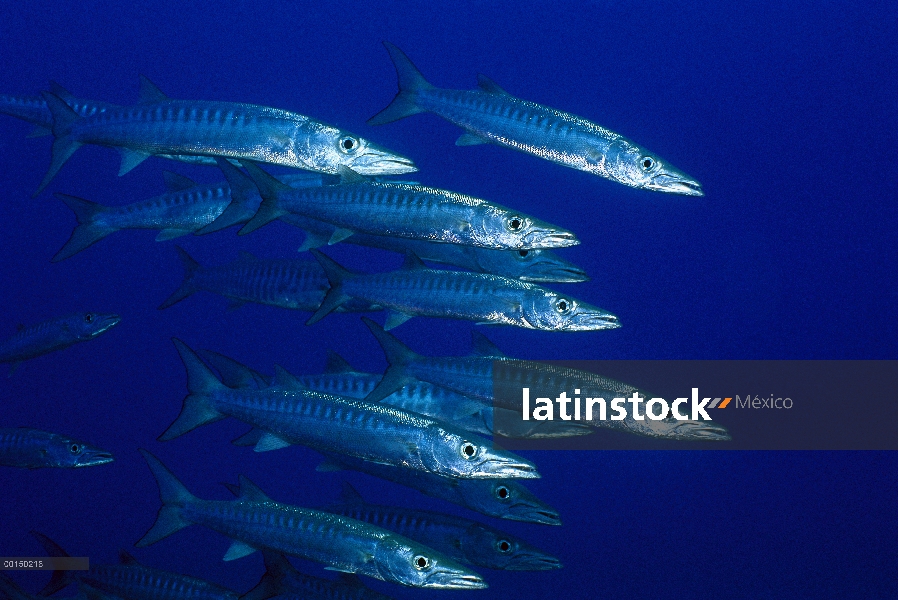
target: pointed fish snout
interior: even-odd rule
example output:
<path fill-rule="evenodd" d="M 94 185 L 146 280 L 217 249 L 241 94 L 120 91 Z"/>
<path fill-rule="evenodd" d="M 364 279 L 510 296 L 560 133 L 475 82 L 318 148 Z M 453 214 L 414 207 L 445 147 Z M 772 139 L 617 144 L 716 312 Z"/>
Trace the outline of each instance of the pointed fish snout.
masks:
<path fill-rule="evenodd" d="M 680 173 L 662 173 L 653 179 L 651 183 L 647 186 L 650 190 L 683 195 L 701 197 L 704 193 L 701 188 L 701 184 L 692 178 Z"/>
<path fill-rule="evenodd" d="M 482 471 L 484 474 L 478 476 L 485 478 L 506 478 L 533 479 L 541 477 L 535 465 L 523 459 L 517 460 L 498 458 L 487 460 L 482 466 Z"/>
<path fill-rule="evenodd" d="M 417 172 L 417 168 L 412 160 L 408 158 L 383 149 L 369 147 L 363 155 L 357 157 L 352 163 L 350 167 L 353 171 L 365 176 L 388 175 L 396 175 Z"/>
<path fill-rule="evenodd" d="M 93 466 L 105 464 L 115 461 L 112 454 L 106 451 L 97 450 L 95 451 L 87 451 L 79 458 L 77 467 Z"/>
<path fill-rule="evenodd" d="M 473 574 L 466 574 L 462 575 L 451 573 L 439 574 L 432 577 L 423 587 L 427 588 L 446 589 L 484 589 L 489 586 L 481 577 Z"/>
<path fill-rule="evenodd" d="M 529 232 L 523 237 L 522 249 L 545 249 L 569 247 L 581 244 L 574 233 L 562 230 L 539 228 Z"/>

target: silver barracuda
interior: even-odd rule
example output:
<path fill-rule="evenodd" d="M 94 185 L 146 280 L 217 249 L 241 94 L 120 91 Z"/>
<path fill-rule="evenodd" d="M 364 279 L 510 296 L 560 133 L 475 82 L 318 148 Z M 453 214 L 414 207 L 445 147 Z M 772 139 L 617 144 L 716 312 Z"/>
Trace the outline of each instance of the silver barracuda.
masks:
<path fill-rule="evenodd" d="M 62 570 L 53 572 L 51 579 L 41 592 L 41 597 L 49 596 L 73 583 L 92 600 L 115 600 L 119 599 L 138 600 L 239 600 L 236 592 L 202 579 L 144 566 L 126 551 L 120 550 L 118 565 L 99 565 L 92 563 L 87 571 Z M 50 557 L 70 557 L 68 553 L 46 535 L 32 530 L 32 534 L 43 546 Z"/>
<path fill-rule="evenodd" d="M 316 250 L 310 250 L 322 264 L 330 284 L 330 289 L 321 306 L 307 323 L 313 324 L 350 299 L 363 300 L 389 310 L 385 329 L 391 329 L 416 316 L 444 317 L 471 320 L 483 324 L 508 325 L 551 331 L 594 331 L 620 327 L 617 317 L 606 311 L 534 284 L 488 274 L 429 269 L 412 253 L 407 254 L 405 263 L 400 270 L 373 274 L 354 274 Z"/>
<path fill-rule="evenodd" d="M 503 519 L 549 525 L 562 525 L 558 511 L 539 499 L 518 481 L 510 479 L 460 479 L 443 477 L 419 471 L 361 460 L 346 456 L 329 454 L 324 462 L 317 467 L 318 471 L 329 472 L 347 469 L 357 471 L 411 488 L 430 496 L 450 502 L 487 516 Z"/>
<path fill-rule="evenodd" d="M 20 362 L 54 351 L 66 348 L 76 343 L 86 341 L 94 338 L 118 324 L 122 318 L 117 315 L 97 313 L 76 313 L 50 319 L 32 326 L 20 326 L 18 332 L 10 338 L 0 343 L 0 363 L 12 363 L 10 374 L 17 368 Z"/>
<path fill-rule="evenodd" d="M 233 501 L 202 500 L 193 496 L 161 462 L 146 450 L 141 450 L 159 485 L 162 507 L 152 528 L 136 545 L 140 547 L 152 544 L 191 524 L 203 525 L 235 540 L 223 559 L 232 561 L 264 548 L 325 564 L 329 570 L 360 574 L 403 585 L 439 589 L 481 589 L 487 586 L 480 576 L 439 553 L 418 543 L 376 526 L 328 513 L 275 502 L 245 477 L 240 478 L 239 497 Z"/>
<path fill-rule="evenodd" d="M 366 587 L 357 575 L 342 572 L 337 580 L 324 579 L 300 572 L 289 562 L 285 556 L 271 551 L 262 550 L 266 571 L 257 585 L 241 597 L 240 600 L 265 600 L 272 597 L 294 596 L 296 600 L 392 600 L 392 598 Z"/>
<path fill-rule="evenodd" d="M 382 404 L 336 396 L 307 389 L 279 366 L 274 384 L 266 389 L 229 388 L 219 381 L 192 350 L 178 340 L 174 340 L 188 374 L 188 394 L 178 419 L 159 437 L 161 441 L 171 440 L 199 426 L 230 416 L 262 430 L 255 451 L 273 450 L 293 444 L 299 444 L 324 452 L 337 453 L 451 477 L 474 478 L 492 478 L 505 477 L 538 478 L 539 474 L 534 464 L 509 452 L 492 448 L 488 440 L 434 419 Z"/>
<path fill-rule="evenodd" d="M 456 90 L 436 88 L 429 83 L 400 49 L 389 43 L 384 42 L 397 71 L 399 92 L 388 107 L 367 122 L 371 125 L 380 125 L 422 112 L 431 112 L 467 130 L 455 144 L 462 146 L 490 143 L 519 150 L 568 167 L 598 175 L 635 188 L 693 196 L 703 196 L 700 184 L 659 157 L 620 135 L 580 117 L 512 96 L 487 77 L 478 75 L 478 90 Z"/>
<path fill-rule="evenodd" d="M 109 452 L 63 435 L 23 427 L 21 428 L 0 428 L 0 465 L 30 469 L 47 468 L 73 468 L 102 465 L 113 461 L 113 455 Z"/>
<path fill-rule="evenodd" d="M 461 357 L 425 357 L 415 353 L 373 321 L 363 318 L 383 349 L 390 365 L 379 385 L 366 399 L 375 402 L 399 387 L 416 380 L 427 381 L 491 403 L 496 402 L 494 386 L 520 390 L 525 387 L 536 389 L 566 391 L 570 394 L 577 388 L 583 397 L 629 397 L 635 392 L 646 399 L 653 396 L 635 387 L 594 373 L 532 361 L 509 358 L 484 337 L 475 332 L 475 354 Z M 629 412 L 624 420 L 600 420 L 597 415 L 592 421 L 582 420 L 583 424 L 596 428 L 610 428 L 643 436 L 675 440 L 699 440 L 722 441 L 731 439 L 726 428 L 714 422 L 699 420 L 678 420 L 671 414 L 662 420 L 636 420 Z M 520 418 L 521 410 L 520 396 L 517 401 L 501 406 Z M 501 362 L 502 370 L 494 370 L 494 362 Z"/>
<path fill-rule="evenodd" d="M 433 548 L 460 562 L 484 568 L 520 571 L 537 571 L 559 569 L 562 565 L 558 559 L 543 552 L 521 539 L 479 522 L 453 515 L 433 511 L 394 507 L 367 503 L 349 483 L 344 482 L 341 496 L 338 502 L 328 506 L 324 510 L 366 522 L 389 529 Z"/>
<path fill-rule="evenodd" d="M 85 143 L 120 148 L 123 156 L 120 174 L 126 173 L 151 155 L 193 155 L 255 160 L 272 164 L 327 173 L 338 173 L 342 166 L 364 175 L 402 174 L 416 171 L 412 161 L 373 144 L 367 140 L 297 113 L 256 105 L 227 102 L 171 100 L 143 77 L 141 88 L 141 103 L 130 107 L 110 108 L 91 117 L 82 117 L 58 96 L 50 92 L 43 94 L 53 118 L 54 139 L 51 165 L 35 196 L 42 191 L 72 154 Z"/>
<path fill-rule="evenodd" d="M 158 309 L 165 309 L 199 291 L 205 291 L 221 295 L 229 299 L 231 308 L 236 308 L 250 302 L 303 311 L 314 312 L 323 300 L 329 287 L 327 279 L 319 263 L 311 259 L 259 259 L 244 251 L 236 261 L 216 267 L 202 267 L 182 248 L 176 247 L 185 272 L 182 284 L 173 294 L 160 305 Z M 348 312 L 377 310 L 379 308 L 362 301 L 346 303 L 341 309 Z"/>
<path fill-rule="evenodd" d="M 580 243 L 573 233 L 517 211 L 483 200 L 448 191 L 416 185 L 366 181 L 356 175 L 344 173 L 344 184 L 317 188 L 295 189 L 280 182 L 252 163 L 247 163 L 246 168 L 258 188 L 263 200 L 255 217 L 241 230 L 241 234 L 248 233 L 277 218 L 292 213 L 330 223 L 335 227 L 331 243 L 348 237 L 355 232 L 507 250 L 569 247 Z"/>

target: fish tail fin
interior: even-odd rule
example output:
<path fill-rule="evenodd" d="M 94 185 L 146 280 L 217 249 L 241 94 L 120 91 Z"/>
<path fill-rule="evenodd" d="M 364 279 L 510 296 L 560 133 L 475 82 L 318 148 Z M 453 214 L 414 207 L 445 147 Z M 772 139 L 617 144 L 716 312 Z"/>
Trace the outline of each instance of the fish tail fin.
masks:
<path fill-rule="evenodd" d="M 227 180 L 230 189 L 231 201 L 224 211 L 213 221 L 195 233 L 201 235 L 221 230 L 236 224 L 249 222 L 258 211 L 260 204 L 259 193 L 255 184 L 249 177 L 227 160 L 219 157 L 215 160 Z"/>
<path fill-rule="evenodd" d="M 323 269 L 328 279 L 330 287 L 318 309 L 306 323 L 308 325 L 312 325 L 323 318 L 350 298 L 343 290 L 343 281 L 352 275 L 352 273 L 319 251 L 314 249 L 309 250 L 316 258 Z"/>
<path fill-rule="evenodd" d="M 55 176 L 68 159 L 82 144 L 71 138 L 70 131 L 73 124 L 82 118 L 63 100 L 53 93 L 43 91 L 43 96 L 53 117 L 52 132 L 55 138 L 52 147 L 51 164 L 42 182 L 32 197 L 35 197 L 41 193 Z"/>
<path fill-rule="evenodd" d="M 185 397 L 181 413 L 168 429 L 159 437 L 159 441 L 168 441 L 186 433 L 200 426 L 225 418 L 213 405 L 209 396 L 211 392 L 226 387 L 215 376 L 212 372 L 188 346 L 176 338 L 172 338 L 187 371 L 189 394 Z"/>
<path fill-rule="evenodd" d="M 415 101 L 415 96 L 418 91 L 430 89 L 434 87 L 427 81 L 403 51 L 388 42 L 384 41 L 383 43 L 390 55 L 397 73 L 399 91 L 391 103 L 383 110 L 367 121 L 368 125 L 379 125 L 388 123 L 425 111 L 418 107 Z"/>
<path fill-rule="evenodd" d="M 385 353 L 389 366 L 378 384 L 368 395 L 365 400 L 371 402 L 378 402 L 412 382 L 413 378 L 405 373 L 406 365 L 419 356 L 411 350 L 394 336 L 386 331 L 377 323 L 366 317 L 362 317 L 363 321 L 375 337 Z"/>
<path fill-rule="evenodd" d="M 180 287 L 163 302 L 158 308 L 160 310 L 167 308 L 177 303 L 191 295 L 197 291 L 193 281 L 195 274 L 201 269 L 201 265 L 190 256 L 184 249 L 179 246 L 175 246 L 184 269 L 184 277 Z"/>
<path fill-rule="evenodd" d="M 54 570 L 49 581 L 39 593 L 39 596 L 49 596 L 66 587 L 75 581 L 73 575 L 74 571 L 60 570 Z M 49 557 L 69 557 L 70 555 L 55 542 L 47 536 L 39 532 L 33 530 L 29 533 L 39 541 Z"/>
<path fill-rule="evenodd" d="M 263 559 L 266 570 L 258 584 L 244 595 L 240 596 L 238 600 L 265 600 L 273 596 L 279 595 L 285 592 L 285 580 L 287 575 L 292 568 L 287 558 L 282 554 L 268 550 L 263 550 Z"/>
<path fill-rule="evenodd" d="M 66 204 L 73 212 L 77 220 L 77 224 L 69 239 L 51 260 L 51 262 L 59 262 L 87 248 L 101 239 L 117 230 L 117 228 L 97 222 L 96 217 L 104 212 L 106 207 L 101 204 L 77 197 L 58 193 L 54 195 Z"/>
<path fill-rule="evenodd" d="M 162 505 L 157 516 L 157 520 L 151 528 L 134 546 L 141 547 L 152 544 L 191 524 L 181 517 L 181 506 L 196 499 L 167 467 L 157 458 L 144 449 L 140 450 L 157 481 Z"/>
<path fill-rule="evenodd" d="M 239 231 L 239 235 L 245 235 L 282 216 L 289 213 L 280 206 L 278 200 L 278 194 L 283 191 L 292 189 L 284 184 L 252 162 L 244 161 L 244 166 L 262 198 L 261 203 L 254 217 Z"/>

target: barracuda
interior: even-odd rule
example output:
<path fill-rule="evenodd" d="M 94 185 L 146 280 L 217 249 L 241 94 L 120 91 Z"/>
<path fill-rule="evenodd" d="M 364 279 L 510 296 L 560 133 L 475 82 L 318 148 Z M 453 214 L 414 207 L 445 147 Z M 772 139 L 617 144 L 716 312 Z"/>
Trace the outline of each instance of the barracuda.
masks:
<path fill-rule="evenodd" d="M 457 479 L 443 477 L 409 469 L 374 463 L 345 456 L 329 454 L 324 462 L 316 468 L 322 473 L 348 469 L 360 472 L 418 490 L 424 494 L 450 502 L 487 516 L 503 519 L 547 525 L 561 525 L 560 513 L 539 499 L 518 481 L 510 479 Z"/>
<path fill-rule="evenodd" d="M 257 585 L 241 597 L 240 600 L 265 600 L 277 595 L 283 600 L 292 595 L 298 600 L 393 600 L 392 598 L 364 586 L 360 578 L 353 574 L 341 573 L 338 580 L 330 580 L 312 576 L 298 571 L 287 559 L 284 555 L 269 551 L 262 551 L 266 571 Z"/>
<path fill-rule="evenodd" d="M 434 511 L 419 510 L 366 503 L 358 492 L 348 483 L 344 482 L 341 497 L 337 503 L 327 506 L 324 510 L 373 524 L 391 530 L 429 546 L 461 562 L 484 568 L 520 571 L 536 571 L 559 569 L 562 565 L 558 559 L 543 552 L 521 539 L 484 524 L 464 518 Z"/>
<path fill-rule="evenodd" d="M 426 357 L 417 354 L 370 319 L 363 319 L 382 347 L 390 365 L 379 385 L 366 399 L 375 402 L 395 389 L 416 380 L 427 381 L 491 403 L 498 402 L 493 389 L 517 390 L 517 394 L 503 394 L 499 400 L 504 408 L 521 418 L 521 389 L 525 387 L 544 390 L 572 391 L 579 388 L 581 396 L 614 398 L 631 396 L 635 392 L 646 398 L 653 397 L 635 387 L 594 373 L 532 361 L 519 360 L 507 357 L 482 335 L 475 333 L 473 355 L 461 357 Z M 677 440 L 706 440 L 723 441 L 731 439 L 725 427 L 713 422 L 698 420 L 678 420 L 671 414 L 663 420 L 635 420 L 630 412 L 622 421 L 594 419 L 583 423 L 595 428 L 609 428 L 649 437 Z M 493 369 L 496 361 L 501 361 L 502 369 Z"/>
<path fill-rule="evenodd" d="M 422 112 L 431 112 L 467 130 L 455 144 L 462 146 L 490 143 L 519 150 L 568 167 L 598 175 L 635 188 L 694 196 L 702 196 L 701 186 L 697 181 L 631 141 L 583 118 L 511 96 L 494 82 L 483 75 L 478 76 L 479 91 L 440 89 L 429 84 L 404 53 L 394 45 L 384 42 L 396 69 L 398 79 L 399 93 L 388 107 L 367 122 L 371 125 L 380 125 Z"/>
<path fill-rule="evenodd" d="M 369 141 L 303 115 L 279 109 L 242 103 L 202 101 L 170 100 L 149 81 L 142 77 L 141 103 L 132 107 L 110 108 L 91 117 L 82 117 L 57 95 L 46 91 L 43 95 L 52 114 L 54 140 L 51 165 L 35 196 L 42 191 L 66 161 L 83 144 L 93 144 L 121 148 L 123 156 L 120 174 L 124 174 L 152 155 L 194 155 L 255 160 L 272 164 L 327 173 L 338 173 L 343 166 L 365 175 L 402 174 L 416 171 L 412 161 L 373 144 Z"/>
<path fill-rule="evenodd" d="M 264 199 L 256 215 L 239 233 L 246 234 L 277 218 L 292 213 L 330 223 L 335 227 L 331 243 L 348 237 L 355 232 L 498 249 L 527 249 L 569 247 L 580 243 L 573 233 L 514 210 L 480 199 L 448 191 L 416 185 L 370 182 L 344 170 L 344 184 L 297 190 L 280 182 L 255 165 L 249 163 L 245 166 Z"/>
<path fill-rule="evenodd" d="M 360 574 L 408 586 L 442 589 L 481 589 L 487 587 L 480 576 L 437 552 L 413 541 L 383 529 L 348 518 L 323 512 L 275 502 L 245 477 L 240 477 L 239 497 L 233 501 L 212 501 L 199 499 L 192 495 L 161 462 L 146 450 L 140 450 L 159 484 L 162 507 L 152 528 L 136 545 L 140 547 L 152 544 L 191 524 L 203 525 L 235 540 L 223 560 L 234 560 L 264 548 L 325 564 L 331 570 Z"/>
<path fill-rule="evenodd" d="M 77 584 L 90 600 L 116 599 L 141 600 L 238 600 L 238 593 L 205 580 L 144 566 L 122 549 L 119 553 L 119 565 L 91 565 L 88 571 L 54 571 L 50 581 L 41 592 L 41 597 L 49 596 L 73 583 Z M 32 530 L 32 534 L 43 546 L 50 557 L 66 557 L 71 556 L 46 535 Z"/>
<path fill-rule="evenodd" d="M 277 367 L 276 381 L 271 387 L 260 390 L 246 388 L 232 389 L 222 384 L 186 345 L 175 339 L 175 343 L 187 371 L 189 393 L 178 418 L 159 439 L 163 441 L 171 440 L 199 426 L 231 416 L 264 431 L 256 446 L 256 451 L 274 450 L 292 444 L 301 444 L 320 451 L 344 454 L 366 460 L 395 465 L 451 477 L 474 478 L 518 477 L 535 479 L 540 475 L 532 463 L 509 452 L 493 449 L 487 440 L 434 419 L 385 405 L 331 395 L 306 389 L 284 370 Z"/>
<path fill-rule="evenodd" d="M 323 300 L 329 286 L 323 270 L 316 261 L 309 259 L 277 259 L 271 260 L 259 259 L 244 251 L 236 261 L 216 267 L 203 267 L 181 248 L 176 247 L 185 272 L 183 281 L 179 289 L 160 305 L 158 309 L 165 309 L 199 291 L 206 291 L 224 296 L 229 299 L 231 308 L 236 308 L 250 302 L 303 311 L 314 312 Z M 379 310 L 374 305 L 361 301 L 354 301 L 342 306 L 342 310 L 349 312 Z"/>
<path fill-rule="evenodd" d="M 551 331 L 593 331 L 620 327 L 617 317 L 606 311 L 531 283 L 488 274 L 429 269 L 414 254 L 408 253 L 402 269 L 385 273 L 353 274 L 317 250 L 310 250 L 322 264 L 330 284 L 330 289 L 321 306 L 307 323 L 313 324 L 350 299 L 363 300 L 389 310 L 385 329 L 391 329 L 416 316 L 442 317 L 472 320 L 481 324 L 508 325 Z"/>
<path fill-rule="evenodd" d="M 0 465 L 30 469 L 45 468 L 75 468 L 105 464 L 113 461 L 113 455 L 106 451 L 62 435 L 24 427 L 22 428 L 0 428 Z"/>
<path fill-rule="evenodd" d="M 21 326 L 15 335 L 0 343 L 0 362 L 12 363 L 10 376 L 21 362 L 54 351 L 66 348 L 76 343 L 86 341 L 94 338 L 118 324 L 121 319 L 117 314 L 77 313 L 51 319 L 29 327 Z"/>

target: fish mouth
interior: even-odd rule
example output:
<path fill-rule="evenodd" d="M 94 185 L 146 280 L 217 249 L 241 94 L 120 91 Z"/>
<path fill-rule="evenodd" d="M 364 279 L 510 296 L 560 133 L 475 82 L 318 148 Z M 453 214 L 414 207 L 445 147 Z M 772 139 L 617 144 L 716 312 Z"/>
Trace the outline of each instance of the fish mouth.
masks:
<path fill-rule="evenodd" d="M 679 424 L 672 430 L 675 435 L 676 439 L 685 440 L 726 441 L 730 441 L 732 438 L 727 429 L 719 424 L 707 421 L 690 421 Z"/>
<path fill-rule="evenodd" d="M 527 233 L 522 239 L 521 250 L 561 248 L 575 246 L 581 243 L 572 232 L 562 231 L 555 229 L 547 229 L 537 228 Z"/>
<path fill-rule="evenodd" d="M 489 586 L 480 576 L 472 574 L 462 574 L 445 572 L 443 573 L 435 573 L 422 587 L 434 589 L 484 589 Z"/>
<path fill-rule="evenodd" d="M 553 570 L 562 568 L 562 564 L 560 560 L 552 556 L 533 551 L 521 552 L 511 557 L 509 564 L 505 566 L 505 570 L 520 571 L 536 571 Z"/>
<path fill-rule="evenodd" d="M 592 331 L 616 329 L 622 326 L 617 316 L 606 312 L 597 312 L 595 313 L 586 313 L 578 314 L 571 325 L 565 329 L 572 331 Z"/>
<path fill-rule="evenodd" d="M 91 333 L 91 337 L 94 337 L 103 333 L 121 322 L 121 317 L 116 314 L 111 314 L 109 315 L 103 315 L 98 317 L 98 321 L 96 324 L 96 328 Z"/>
<path fill-rule="evenodd" d="M 574 283 L 585 282 L 590 280 L 589 276 L 581 268 L 571 265 L 560 265 L 548 263 L 531 266 L 529 271 L 536 271 L 523 274 L 520 278 L 523 281 L 542 283 Z"/>
<path fill-rule="evenodd" d="M 544 508 L 535 508 L 531 506 L 523 505 L 517 505 L 512 507 L 507 517 L 511 520 L 547 525 L 558 526 L 562 525 L 560 514 L 552 509 Z"/>
<path fill-rule="evenodd" d="M 114 457 L 111 453 L 100 450 L 87 452 L 79 458 L 77 467 L 95 466 L 109 463 L 114 461 Z"/>
<path fill-rule="evenodd" d="M 491 458 L 483 462 L 479 472 L 470 476 L 476 478 L 488 478 L 492 479 L 499 478 L 534 479 L 541 477 L 535 465 L 522 459 Z"/>
<path fill-rule="evenodd" d="M 646 187 L 651 190 L 656 191 L 697 197 L 704 196 L 700 183 L 684 174 L 672 173 L 662 173 L 655 177 Z"/>
<path fill-rule="evenodd" d="M 364 176 L 395 175 L 417 172 L 418 170 L 413 161 L 410 159 L 394 153 L 378 149 L 373 149 L 369 147 L 365 153 L 354 160 L 350 166 L 352 170 Z"/>

